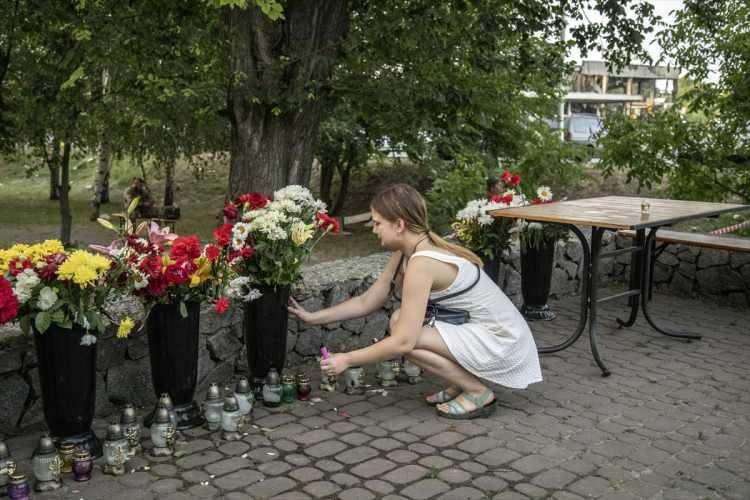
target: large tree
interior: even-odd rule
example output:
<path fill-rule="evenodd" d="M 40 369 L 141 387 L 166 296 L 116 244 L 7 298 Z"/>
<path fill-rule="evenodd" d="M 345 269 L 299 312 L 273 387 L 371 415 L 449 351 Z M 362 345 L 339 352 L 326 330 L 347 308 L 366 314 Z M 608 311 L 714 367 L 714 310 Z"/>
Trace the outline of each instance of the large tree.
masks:
<path fill-rule="evenodd" d="M 403 114 L 412 113 L 415 122 L 430 113 L 429 122 L 442 122 L 446 136 L 464 133 L 472 120 L 489 131 L 492 120 L 478 110 L 488 102 L 474 98 L 461 103 L 466 94 L 451 94 L 451 87 L 464 75 L 461 69 L 485 66 L 485 73 L 490 73 L 494 64 L 506 69 L 515 64 L 522 72 L 508 77 L 520 80 L 506 86 L 478 88 L 477 92 L 495 93 L 494 108 L 513 92 L 527 84 L 524 62 L 544 71 L 562 73 L 562 64 L 542 67 L 536 50 L 544 44 L 536 43 L 554 38 L 569 18 L 583 20 L 586 7 L 600 11 L 603 23 L 584 23 L 573 28 L 575 42 L 584 50 L 605 45 L 605 54 L 622 63 L 641 50 L 644 34 L 652 29 L 653 6 L 644 0 L 547 1 L 543 0 L 476 0 L 468 2 L 417 0 L 384 0 L 380 2 L 333 0 L 275 2 L 267 0 L 261 5 L 273 4 L 283 8 L 283 17 L 267 16 L 255 2 L 238 8 L 239 1 L 226 1 L 234 6 L 225 8 L 224 17 L 231 46 L 232 79 L 228 98 L 231 124 L 231 167 L 228 196 L 250 190 L 270 191 L 288 183 L 308 183 L 320 123 L 334 108 L 332 86 L 339 72 L 352 72 L 369 87 L 374 83 L 393 84 L 386 93 L 378 92 L 376 97 L 399 102 Z M 510 131 L 495 128 L 495 134 L 486 133 L 486 147 L 496 150 Z M 435 112 L 434 103 L 446 98 L 450 113 Z M 506 52 L 514 52 L 511 63 L 501 59 Z M 376 109 L 382 103 L 376 100 L 364 104 Z M 399 82 L 410 80 L 418 85 L 402 87 Z M 446 86 L 431 88 L 425 82 Z M 364 94 L 357 98 L 370 99 L 375 96 Z M 346 56 L 360 52 L 366 56 Z"/>

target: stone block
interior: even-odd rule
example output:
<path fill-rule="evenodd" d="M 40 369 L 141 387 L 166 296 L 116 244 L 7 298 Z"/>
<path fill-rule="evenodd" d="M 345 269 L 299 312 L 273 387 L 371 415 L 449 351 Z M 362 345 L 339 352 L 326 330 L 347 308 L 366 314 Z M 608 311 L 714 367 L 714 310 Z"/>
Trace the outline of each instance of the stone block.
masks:
<path fill-rule="evenodd" d="M 4 378 L 2 382 L 3 392 L 3 403 L 0 407 L 0 429 L 10 430 L 16 427 L 21 417 L 25 404 L 30 393 L 30 388 L 26 381 L 18 374 L 14 373 Z"/>
<path fill-rule="evenodd" d="M 238 323 L 242 324 L 243 310 L 242 306 L 233 306 L 223 314 L 216 313 L 210 304 L 206 304 L 201 308 L 200 329 L 200 333 L 204 335 L 211 335 L 216 333 L 221 330 L 228 329 L 233 329 Z"/>
<path fill-rule="evenodd" d="M 324 344 L 333 352 L 344 352 L 352 349 L 357 342 L 359 336 L 355 337 L 349 331 L 342 329 L 337 329 L 337 330 L 326 332 L 324 336 L 325 339 Z"/>
<path fill-rule="evenodd" d="M 567 274 L 569 278 L 577 278 L 578 274 L 579 265 L 575 262 L 567 259 L 564 259 L 557 262 L 557 265 L 564 270 Z"/>
<path fill-rule="evenodd" d="M 698 270 L 699 269 L 729 264 L 730 259 L 728 251 L 722 250 L 716 250 L 704 249 L 698 258 L 697 263 Z"/>
<path fill-rule="evenodd" d="M 23 428 L 44 422 L 44 416 L 43 403 L 41 397 L 39 396 L 34 399 L 32 404 L 25 410 L 21 419 L 19 427 Z"/>
<path fill-rule="evenodd" d="M 110 401 L 116 404 L 120 404 L 128 402 L 138 405 L 151 405 L 156 401 L 152 385 L 150 364 L 148 359 L 144 358 L 136 362 L 129 362 L 122 365 L 110 368 L 107 373 L 107 393 Z"/>
<path fill-rule="evenodd" d="M 326 303 L 326 307 L 330 307 L 338 304 L 347 300 L 352 297 L 349 288 L 343 284 L 337 283 L 332 287 L 328 293 Z"/>
<path fill-rule="evenodd" d="M 365 318 L 357 318 L 348 320 L 342 322 L 342 327 L 347 330 L 354 333 L 360 333 L 365 325 Z"/>
<path fill-rule="evenodd" d="M 701 248 L 697 247 L 691 247 L 680 245 L 678 247 L 679 249 L 677 254 L 678 258 L 682 261 L 693 263 L 697 262 L 697 260 L 701 252 Z"/>
<path fill-rule="evenodd" d="M 124 341 L 120 339 L 108 339 L 98 341 L 97 356 L 97 370 L 105 370 L 111 367 L 120 365 L 124 363 L 126 359 L 126 354 L 128 350 L 128 343 L 131 341 Z"/>
<path fill-rule="evenodd" d="M 658 257 L 657 262 L 669 266 L 675 266 L 679 264 L 679 259 L 674 255 L 670 253 L 666 252 L 662 252 Z"/>
<path fill-rule="evenodd" d="M 232 381 L 235 373 L 235 365 L 234 361 L 224 361 L 216 364 L 212 370 L 207 373 L 203 379 L 199 379 L 197 385 L 196 392 L 204 392 L 205 390 L 211 382 L 216 382 L 221 386 Z"/>
<path fill-rule="evenodd" d="M 741 274 L 745 283 L 745 286 L 750 289 L 750 264 L 749 264 L 742 266 L 740 269 Z"/>
<path fill-rule="evenodd" d="M 387 330 L 389 322 L 389 316 L 386 312 L 381 310 L 376 312 L 368 317 L 366 322 L 360 334 L 367 339 L 376 338 L 382 338 Z"/>
<path fill-rule="evenodd" d="M 654 283 L 662 283 L 669 282 L 672 277 L 674 273 L 674 268 L 670 266 L 663 264 L 659 262 L 656 262 L 654 268 L 654 274 L 653 279 Z"/>
<path fill-rule="evenodd" d="M 20 370 L 22 366 L 22 362 L 25 355 L 26 349 L 24 348 L 15 348 L 7 351 L 0 352 L 0 374 Z"/>
<path fill-rule="evenodd" d="M 299 334 L 296 341 L 295 350 L 298 354 L 305 356 L 313 356 L 319 353 L 320 346 L 325 344 L 326 334 L 321 327 L 316 325 L 300 333 Z"/>
<path fill-rule="evenodd" d="M 225 329 L 208 337 L 206 341 L 206 346 L 212 358 L 218 361 L 223 361 L 234 357 L 239 350 L 242 344 L 236 335 L 234 331 Z"/>
<path fill-rule="evenodd" d="M 568 275 L 563 269 L 559 268 L 554 268 L 552 272 L 550 292 L 551 294 L 559 296 L 563 295 L 568 292 L 570 288 L 568 284 L 569 280 Z"/>
<path fill-rule="evenodd" d="M 581 262 L 583 254 L 581 244 L 577 239 L 573 240 L 573 239 L 564 244 L 565 254 L 572 260 L 576 262 Z"/>
<path fill-rule="evenodd" d="M 732 252 L 730 255 L 730 266 L 734 269 L 739 268 L 745 265 L 750 264 L 750 252 Z"/>
<path fill-rule="evenodd" d="M 746 307 L 750 305 L 750 296 L 745 293 L 741 292 L 732 292 L 727 297 L 727 301 L 732 305 L 738 307 Z"/>
<path fill-rule="evenodd" d="M 147 357 L 149 352 L 148 339 L 144 329 L 144 332 L 136 336 L 132 336 L 125 341 L 127 348 L 127 359 L 135 361 Z M 114 339 L 108 342 L 114 342 L 118 339 Z"/>
<path fill-rule="evenodd" d="M 685 261 L 681 261 L 678 268 L 680 273 L 687 277 L 691 279 L 695 277 L 696 269 L 695 263 L 690 263 Z"/>
<path fill-rule="evenodd" d="M 521 290 L 521 276 L 519 272 L 510 268 L 507 278 L 506 285 L 504 290 L 507 296 L 520 294 Z"/>
<path fill-rule="evenodd" d="M 698 283 L 698 287 L 701 292 L 709 294 L 724 294 L 730 292 L 740 291 L 744 290 L 744 282 L 741 274 L 727 266 L 721 266 L 717 267 L 711 267 L 697 270 L 696 279 Z"/>
<path fill-rule="evenodd" d="M 202 383 L 205 379 L 208 374 L 217 366 L 217 362 L 212 359 L 209 351 L 205 348 L 199 349 L 198 360 L 198 367 L 197 378 L 198 384 Z"/>
<path fill-rule="evenodd" d="M 96 387 L 95 410 L 95 414 L 98 416 L 106 416 L 114 412 L 116 408 L 114 404 L 110 401 L 105 380 L 103 376 L 104 372 L 97 372 L 96 377 Z M 153 388 L 149 390 L 153 392 Z"/>

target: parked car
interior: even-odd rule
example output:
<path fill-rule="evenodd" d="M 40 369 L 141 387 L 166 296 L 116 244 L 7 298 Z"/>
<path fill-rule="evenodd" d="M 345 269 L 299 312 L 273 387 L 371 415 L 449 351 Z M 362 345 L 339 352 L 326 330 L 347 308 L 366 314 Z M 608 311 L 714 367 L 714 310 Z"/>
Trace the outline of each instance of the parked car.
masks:
<path fill-rule="evenodd" d="M 596 143 L 597 134 L 602 130 L 603 126 L 601 119 L 596 114 L 573 114 L 565 118 L 565 129 L 564 136 L 565 140 L 571 142 L 587 146 L 594 147 Z"/>

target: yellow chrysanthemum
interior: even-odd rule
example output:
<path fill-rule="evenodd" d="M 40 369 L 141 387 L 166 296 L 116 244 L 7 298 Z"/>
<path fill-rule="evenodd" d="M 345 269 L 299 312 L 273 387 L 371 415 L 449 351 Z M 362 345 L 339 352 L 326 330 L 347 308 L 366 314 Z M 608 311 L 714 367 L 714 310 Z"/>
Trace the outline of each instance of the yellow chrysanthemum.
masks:
<path fill-rule="evenodd" d="M 62 244 L 59 240 L 47 240 L 41 243 L 33 245 L 23 244 L 17 244 L 5 250 L 0 250 L 0 275 L 8 271 L 9 262 L 14 259 L 29 259 L 34 264 L 42 262 L 46 256 L 56 253 L 66 253 Z"/>
<path fill-rule="evenodd" d="M 202 256 L 194 261 L 198 266 L 198 268 L 192 276 L 189 286 L 192 288 L 199 286 L 203 283 L 211 278 L 211 263 L 206 257 Z"/>
<path fill-rule="evenodd" d="M 103 276 L 110 267 L 110 260 L 102 256 L 92 254 L 83 250 L 79 250 L 72 253 L 60 266 L 58 270 L 58 277 L 63 280 L 70 280 L 83 287 L 90 285 Z"/>
<path fill-rule="evenodd" d="M 135 325 L 134 321 L 128 317 L 120 322 L 117 333 L 117 338 L 127 338 L 131 332 Z"/>

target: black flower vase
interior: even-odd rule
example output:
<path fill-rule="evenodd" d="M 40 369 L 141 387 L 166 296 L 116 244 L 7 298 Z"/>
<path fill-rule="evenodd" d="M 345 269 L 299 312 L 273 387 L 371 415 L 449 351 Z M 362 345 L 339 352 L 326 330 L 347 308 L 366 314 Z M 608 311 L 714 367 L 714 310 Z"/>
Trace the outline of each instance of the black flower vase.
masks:
<path fill-rule="evenodd" d="M 91 428 L 95 410 L 96 394 L 96 372 L 97 344 L 81 345 L 81 339 L 88 332 L 76 324 L 71 330 L 53 324 L 43 333 L 33 332 L 37 356 L 44 414 L 46 423 L 51 435 L 61 441 L 71 442 L 77 447 L 86 449 L 94 458 L 102 456 L 102 445 Z"/>
<path fill-rule="evenodd" d="M 274 367 L 281 371 L 284 366 L 286 354 L 288 318 L 287 306 L 290 294 L 290 286 L 272 287 L 268 286 L 258 286 L 262 296 L 245 304 L 244 313 L 244 328 L 249 374 L 253 382 L 256 398 L 262 398 L 262 386 L 270 368 Z"/>
<path fill-rule="evenodd" d="M 499 255 L 491 259 L 482 254 L 481 259 L 483 263 L 483 269 L 485 273 L 489 276 L 493 283 L 498 283 L 500 262 Z"/>
<path fill-rule="evenodd" d="M 194 398 L 196 386 L 199 344 L 200 302 L 186 302 L 185 306 L 187 314 L 184 318 L 181 313 L 179 304 L 158 304 L 151 309 L 146 324 L 153 386 L 157 400 L 162 393 L 168 393 L 172 400 L 177 419 L 177 430 L 183 430 L 201 426 L 205 420 Z M 144 419 L 145 425 L 150 426 L 154 414 L 153 412 Z"/>
<path fill-rule="evenodd" d="M 528 245 L 521 250 L 521 288 L 523 300 L 521 311 L 525 318 L 529 320 L 539 320 L 550 321 L 556 316 L 547 303 L 550 291 L 556 241 L 543 239 L 538 247 L 534 248 Z"/>

